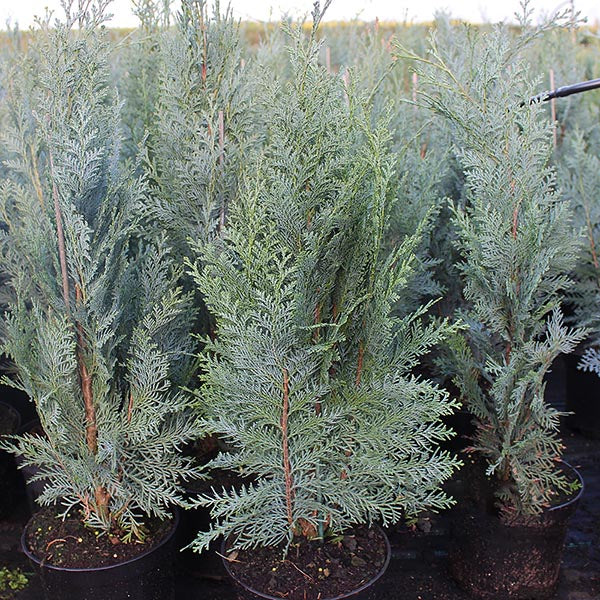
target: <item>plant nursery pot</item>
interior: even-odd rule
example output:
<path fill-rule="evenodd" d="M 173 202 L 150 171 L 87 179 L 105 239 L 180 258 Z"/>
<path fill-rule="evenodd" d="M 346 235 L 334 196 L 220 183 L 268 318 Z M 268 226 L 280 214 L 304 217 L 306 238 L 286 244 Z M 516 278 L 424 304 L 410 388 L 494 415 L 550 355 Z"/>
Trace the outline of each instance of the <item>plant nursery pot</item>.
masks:
<path fill-rule="evenodd" d="M 377 573 L 367 581 L 358 585 L 355 589 L 335 595 L 314 595 L 314 598 L 319 598 L 319 600 L 343 600 L 347 598 L 354 600 L 374 600 L 378 598 L 377 589 L 377 584 L 385 572 L 389 564 L 391 556 L 391 549 L 387 537 L 381 528 L 377 526 L 373 526 L 373 530 L 380 534 L 382 540 L 384 545 L 385 558 L 383 564 Z M 237 595 L 237 600 L 281 600 L 282 596 L 275 596 L 255 589 L 246 581 L 241 577 L 237 575 L 232 567 L 232 563 L 226 558 L 227 554 L 227 540 L 223 540 L 221 547 L 221 555 L 225 569 L 229 575 L 233 580 Z M 307 600 L 311 600 L 312 596 L 306 595 Z"/>
<path fill-rule="evenodd" d="M 20 483 L 15 461 L 13 456 L 4 450 L 0 450 L 0 519 L 8 516 L 15 508 L 19 494 Z M 15 408 L 4 402 L 0 401 L 0 435 L 11 435 L 17 433 L 20 427 L 21 421 L 21 415 Z"/>
<path fill-rule="evenodd" d="M 569 520 L 575 511 L 583 491 L 583 481 L 579 472 L 568 464 L 563 463 L 565 470 L 570 471 L 581 487 L 573 497 L 562 503 L 546 510 L 530 524 L 513 526 L 505 525 L 497 515 L 485 510 L 482 505 L 460 505 L 454 509 L 451 532 L 452 537 L 449 553 L 449 567 L 451 575 L 462 588 L 474 597 L 486 600 L 541 600 L 553 597 L 557 586 L 561 559 Z"/>
<path fill-rule="evenodd" d="M 191 561 L 196 563 L 198 554 L 189 548 L 185 549 L 196 537 L 199 531 L 208 531 L 211 523 L 210 509 L 205 507 L 198 507 L 185 510 L 181 512 L 176 539 L 176 546 L 182 549 L 178 554 L 178 561 L 185 563 Z M 252 479 L 242 477 L 234 472 L 217 470 L 210 479 L 187 482 L 183 483 L 185 499 L 190 501 L 201 494 L 210 494 L 212 488 L 234 490 L 239 490 L 244 483 L 249 483 Z"/>
<path fill-rule="evenodd" d="M 26 526 L 21 537 L 21 546 L 40 578 L 45 600 L 174 600 L 174 582 L 172 565 L 174 554 L 174 536 L 179 520 L 179 512 L 174 509 L 174 517 L 169 531 L 158 543 L 133 558 L 106 567 L 86 568 L 68 568 L 52 565 L 33 553 L 28 546 L 27 536 L 32 520 Z"/>
<path fill-rule="evenodd" d="M 600 391 L 600 377 L 594 373 L 580 370 L 577 367 L 581 357 L 576 354 L 564 356 L 564 361 L 566 373 L 566 410 L 573 413 L 567 417 L 567 423 L 569 427 L 578 431 L 584 435 L 596 439 L 600 439 L 600 402 L 598 398 Z"/>

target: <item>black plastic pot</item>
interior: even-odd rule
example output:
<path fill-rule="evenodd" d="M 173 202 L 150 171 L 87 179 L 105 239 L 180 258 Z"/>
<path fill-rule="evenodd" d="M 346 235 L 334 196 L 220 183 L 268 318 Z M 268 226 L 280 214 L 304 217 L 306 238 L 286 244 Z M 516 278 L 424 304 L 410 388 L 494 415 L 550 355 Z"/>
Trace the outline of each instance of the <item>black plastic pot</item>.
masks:
<path fill-rule="evenodd" d="M 600 393 L 600 377 L 592 372 L 588 372 L 576 369 L 581 357 L 576 354 L 564 356 L 564 361 L 566 372 L 566 410 L 573 413 L 567 417 L 567 424 L 572 428 L 591 438 L 600 439 L 600 403 L 597 398 Z"/>
<path fill-rule="evenodd" d="M 352 600 L 374 600 L 379 597 L 377 593 L 377 583 L 385 573 L 389 564 L 391 557 L 391 548 L 387 537 L 381 528 L 374 526 L 382 534 L 386 547 L 386 559 L 381 569 L 373 578 L 363 585 L 353 591 L 333 597 L 324 597 L 320 600 L 343 600 L 348 598 Z M 226 554 L 226 539 L 221 544 L 221 554 L 224 567 L 228 574 L 234 582 L 238 600 L 282 600 L 278 597 L 263 593 L 252 588 L 237 577 L 230 569 L 230 562 L 225 558 Z"/>
<path fill-rule="evenodd" d="M 42 559 L 32 554 L 26 543 L 27 525 L 21 538 L 22 549 L 29 559 L 40 577 L 45 600 L 174 600 L 174 582 L 172 565 L 174 553 L 174 535 L 179 519 L 179 512 L 174 510 L 174 517 L 171 531 L 155 546 L 143 552 L 133 559 L 107 567 L 84 569 L 63 568 L 44 563 Z"/>
<path fill-rule="evenodd" d="M 17 500 L 21 492 L 21 484 L 19 478 L 14 457 L 4 450 L 0 450 L 0 518 L 3 518 L 11 514 L 17 504 Z M 19 430 L 21 422 L 21 415 L 15 408 L 4 402 L 0 401 L 0 413 L 4 431 L 0 432 L 8 435 L 15 434 Z"/>
<path fill-rule="evenodd" d="M 549 509 L 526 525 L 508 526 L 479 503 L 460 505 L 454 510 L 452 526 L 452 539 L 449 551 L 449 567 L 451 575 L 462 588 L 474 597 L 487 600 L 541 600 L 550 598 L 555 594 L 568 523 L 576 508 L 583 492 L 583 481 L 579 472 L 564 462 L 564 468 L 570 470 L 581 485 L 579 492 L 567 502 Z"/>
<path fill-rule="evenodd" d="M 198 553 L 186 547 L 194 541 L 200 531 L 206 531 L 210 528 L 211 522 L 210 509 L 205 507 L 197 507 L 182 511 L 176 539 L 177 548 L 183 549 L 178 554 L 178 562 L 185 568 L 194 568 L 198 559 Z M 191 501 L 202 494 L 210 494 L 212 487 L 239 490 L 245 482 L 251 482 L 250 478 L 245 479 L 232 472 L 221 471 L 217 478 L 209 478 L 205 480 L 188 482 L 184 482 L 184 496 L 187 501 Z"/>

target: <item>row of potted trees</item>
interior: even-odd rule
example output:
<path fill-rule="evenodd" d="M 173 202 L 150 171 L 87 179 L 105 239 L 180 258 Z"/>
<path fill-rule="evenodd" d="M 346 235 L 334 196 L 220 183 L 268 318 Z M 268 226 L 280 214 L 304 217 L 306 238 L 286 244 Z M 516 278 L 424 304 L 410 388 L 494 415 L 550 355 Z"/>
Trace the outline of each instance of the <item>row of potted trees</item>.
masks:
<path fill-rule="evenodd" d="M 446 510 L 453 502 L 441 488 L 462 463 L 439 445 L 453 435 L 443 421 L 459 404 L 424 374 L 423 358 L 437 346 L 437 368 L 452 379 L 476 424 L 461 502 L 455 509 L 456 543 L 449 562 L 455 578 L 476 596 L 487 598 L 547 597 L 555 587 L 566 523 L 583 488 L 578 473 L 562 462 L 557 412 L 544 402 L 544 376 L 559 353 L 571 351 L 587 333 L 563 325 L 559 303 L 580 248 L 570 226 L 570 210 L 555 187 L 550 128 L 536 107 L 522 106 L 532 89 L 520 54 L 540 32 L 525 21 L 517 38 L 502 27 L 489 33 L 460 28 L 452 45 L 433 44 L 425 60 L 397 45 L 395 60 L 414 60 L 420 78 L 422 103 L 453 135 L 457 168 L 464 177 L 461 198 L 450 209 L 456 230 L 464 297 L 456 318 L 432 318 L 432 304 L 410 294 L 429 266 L 423 246 L 433 230 L 432 208 L 408 230 L 390 236 L 390 223 L 398 224 L 411 172 L 397 176 L 399 161 L 387 111 L 376 104 L 377 94 L 355 78 L 330 73 L 320 65 L 316 34 L 323 11 L 316 3 L 310 37 L 288 26 L 288 55 L 285 76 L 242 63 L 230 18 L 208 24 L 205 3 L 186 0 L 167 48 L 152 119 L 147 117 L 131 137 L 141 150 L 122 160 L 121 103 L 111 81 L 109 40 L 104 28 L 108 0 L 97 0 L 84 10 L 67 1 L 65 21 L 45 21 L 30 52 L 14 59 L 4 102 L 3 178 L 0 195 L 4 317 L 1 348 L 16 366 L 12 382 L 35 402 L 43 434 L 28 434 L 3 443 L 47 482 L 39 502 L 47 507 L 34 515 L 23 533 L 23 549 L 40 569 L 46 597 L 164 598 L 169 594 L 167 554 L 173 545 L 179 507 L 210 507 L 211 524 L 191 545 L 202 552 L 220 537 L 225 565 L 247 597 L 336 598 L 362 593 L 380 577 L 389 563 L 390 549 L 382 529 L 427 509 Z M 210 476 L 217 469 L 244 476 L 239 486 L 214 487 L 190 500 L 181 493 L 186 481 Z M 215 439 L 216 456 L 200 462 L 183 449 L 199 439 Z M 421 146 L 414 157 L 429 164 Z"/>

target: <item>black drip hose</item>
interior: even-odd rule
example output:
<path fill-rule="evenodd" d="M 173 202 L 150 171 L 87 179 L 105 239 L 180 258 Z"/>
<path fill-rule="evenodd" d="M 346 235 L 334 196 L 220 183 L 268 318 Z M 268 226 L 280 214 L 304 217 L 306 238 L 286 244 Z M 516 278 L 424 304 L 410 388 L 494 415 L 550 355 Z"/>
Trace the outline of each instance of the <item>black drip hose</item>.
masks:
<path fill-rule="evenodd" d="M 594 79 L 566 86 L 563 86 L 551 91 L 545 91 L 529 99 L 529 105 L 537 103 L 548 101 L 554 98 L 560 98 L 587 91 L 600 88 L 600 79 Z"/>

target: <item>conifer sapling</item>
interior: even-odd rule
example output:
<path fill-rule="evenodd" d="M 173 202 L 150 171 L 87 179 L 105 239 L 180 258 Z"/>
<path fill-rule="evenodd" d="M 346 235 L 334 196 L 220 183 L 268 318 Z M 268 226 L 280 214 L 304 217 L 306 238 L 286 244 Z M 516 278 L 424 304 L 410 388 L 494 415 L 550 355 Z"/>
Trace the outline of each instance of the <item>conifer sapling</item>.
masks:
<path fill-rule="evenodd" d="M 202 253 L 203 269 L 191 269 L 216 321 L 217 338 L 207 341 L 202 356 L 202 385 L 197 393 L 203 430 L 222 436 L 233 451 L 221 454 L 206 467 L 242 470 L 256 480 L 238 490 L 216 490 L 199 498 L 197 504 L 210 507 L 213 520 L 210 530 L 199 534 L 192 547 L 200 551 L 219 535 L 227 535 L 237 548 L 281 545 L 285 551 L 295 536 L 323 539 L 328 529 L 339 533 L 356 524 L 391 523 L 425 508 L 445 508 L 450 501 L 439 488 L 457 466 L 457 460 L 434 446 L 451 434 L 438 420 L 454 408 L 445 391 L 409 374 L 429 344 L 440 340 L 451 328 L 446 324 L 426 327 L 420 324 L 418 311 L 398 320 L 390 317 L 390 307 L 412 272 L 418 235 L 406 239 L 390 256 L 384 256 L 382 246 L 390 195 L 389 185 L 392 169 L 387 122 L 370 125 L 370 106 L 342 78 L 319 67 L 314 35 L 307 43 L 300 34 L 291 34 L 290 59 L 293 76 L 285 83 L 275 82 L 268 88 L 265 105 L 272 106 L 265 148 L 258 162 L 248 166 L 223 239 L 212 244 Z M 403 342 L 391 349 L 394 335 L 403 336 Z M 321 14 L 317 6 L 314 16 L 316 28 Z"/>
<path fill-rule="evenodd" d="M 529 23 L 529 11 L 526 4 L 521 33 L 515 37 L 502 25 L 488 32 L 466 26 L 456 29 L 457 43 L 448 48 L 438 45 L 434 36 L 428 56 L 422 59 L 400 47 L 399 55 L 413 59 L 424 86 L 420 98 L 452 127 L 457 155 L 465 174 L 464 206 L 453 205 L 454 223 L 458 233 L 465 304 L 457 314 L 471 326 L 466 333 L 452 336 L 445 367 L 452 374 L 463 399 L 476 418 L 477 430 L 472 449 L 485 459 L 503 515 L 509 518 L 536 515 L 552 503 L 560 491 L 569 491 L 569 482 L 558 465 L 563 447 L 558 436 L 559 412 L 544 401 L 545 375 L 558 354 L 571 351 L 586 332 L 565 327 L 560 307 L 561 294 L 569 285 L 569 274 L 577 259 L 580 241 L 572 234 L 570 209 L 557 191 L 555 171 L 549 164 L 552 148 L 550 123 L 541 117 L 541 109 L 522 101 L 532 96 L 534 88 L 522 57 L 522 49 L 552 24 L 534 28 Z"/>
<path fill-rule="evenodd" d="M 1 233 L 2 270 L 9 287 L 8 307 L 3 316 L 2 349 L 14 362 L 17 376 L 10 382 L 28 394 L 36 407 L 45 436 L 25 435 L 7 445 L 10 450 L 22 456 L 24 463 L 40 466 L 39 477 L 49 481 L 39 501 L 43 504 L 61 503 L 67 509 L 78 507 L 86 524 L 131 539 L 143 537 L 143 515 L 169 516 L 169 505 L 178 501 L 178 481 L 193 474 L 187 460 L 177 454 L 180 445 L 195 435 L 194 424 L 182 414 L 189 401 L 177 388 L 188 380 L 190 361 L 189 323 L 194 316 L 190 296 L 177 287 L 178 274 L 164 240 L 149 244 L 137 227 L 135 215 L 148 192 L 145 182 L 120 165 L 120 103 L 110 82 L 109 45 L 103 26 L 108 1 L 96 0 L 87 11 L 74 10 L 72 1 L 65 1 L 66 22 L 42 23 L 37 80 L 28 113 L 20 95 L 6 99 L 10 106 L 5 121 L 6 173 L 0 185 L 0 209 L 5 228 Z"/>

